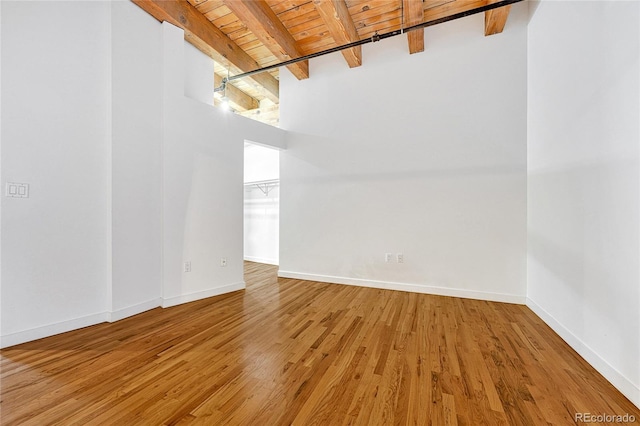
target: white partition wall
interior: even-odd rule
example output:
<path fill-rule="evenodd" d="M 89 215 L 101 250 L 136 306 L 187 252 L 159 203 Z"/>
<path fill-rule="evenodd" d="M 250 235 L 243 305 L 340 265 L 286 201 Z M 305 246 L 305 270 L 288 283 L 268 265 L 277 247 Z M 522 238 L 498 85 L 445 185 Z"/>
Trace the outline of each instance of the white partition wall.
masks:
<path fill-rule="evenodd" d="M 185 64 L 192 64 L 192 69 L 188 73 L 180 59 L 190 54 L 203 55 L 198 51 L 186 46 L 183 31 L 167 23 L 163 23 L 163 59 L 164 79 L 163 128 L 163 307 L 244 288 L 243 266 L 243 164 L 245 139 L 259 140 L 268 145 L 282 146 L 284 132 L 276 128 L 245 118 L 206 103 L 198 96 L 186 97 L 184 91 L 184 78 L 197 69 L 209 70 L 200 60 L 186 60 Z M 210 84 L 197 84 L 205 90 L 213 86 L 213 73 L 206 71 Z M 186 272 L 185 263 L 189 263 L 190 271 Z"/>
<path fill-rule="evenodd" d="M 160 305 L 161 295 L 162 249 L 162 195 L 160 183 L 162 179 L 162 94 L 162 72 L 162 34 L 160 25 L 140 9 L 128 2 L 113 2 L 111 8 L 112 41 L 111 51 L 112 73 L 112 109 L 111 226 L 111 306 L 107 307 L 111 321 Z"/>

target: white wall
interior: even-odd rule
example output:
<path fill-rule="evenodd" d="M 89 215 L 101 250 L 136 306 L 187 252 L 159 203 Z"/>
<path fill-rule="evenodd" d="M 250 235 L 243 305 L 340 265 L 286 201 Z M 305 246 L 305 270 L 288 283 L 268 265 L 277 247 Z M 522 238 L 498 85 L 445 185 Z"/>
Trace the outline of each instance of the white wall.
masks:
<path fill-rule="evenodd" d="M 253 144 L 246 144 L 244 150 L 244 183 L 258 181 L 279 179 L 279 162 L 280 150 Z"/>
<path fill-rule="evenodd" d="M 49 334 L 51 324 L 58 324 L 62 330 L 79 327 L 101 320 L 107 304 L 108 202 L 108 183 L 110 121 L 110 7 L 108 3 L 68 2 L 18 2 L 4 1 L 2 7 L 2 189 L 2 328 L 3 344 L 11 344 L 16 333 L 30 340 Z M 30 183 L 30 199 L 4 198 L 6 181 Z"/>
<path fill-rule="evenodd" d="M 158 22 L 141 9 L 129 1 L 123 2 L 111 2 L 112 18 L 112 289 L 112 320 L 159 305 L 161 294 L 162 244 L 161 200 L 162 90 L 162 31 Z"/>
<path fill-rule="evenodd" d="M 2 270 L 1 266 L 2 256 L 2 211 L 3 201 L 0 193 L 0 308 L 1 310 L 2 304 Z M 2 103 L 0 99 L 0 186 L 4 181 L 4 177 L 1 175 L 2 167 Z M 2 4 L 0 1 L 0 95 L 2 92 L 2 33 L 1 29 L 2 17 Z M 0 346 L 2 348 L 2 336 L 3 334 L 2 329 L 3 317 L 0 310 Z"/>
<path fill-rule="evenodd" d="M 208 56 L 204 55 L 195 47 L 184 39 L 184 54 L 183 58 L 184 76 L 184 95 L 189 98 L 193 99 L 206 104 L 213 105 L 214 93 L 214 85 L 213 81 L 214 69 L 214 60 Z"/>
<path fill-rule="evenodd" d="M 426 52 L 409 56 L 406 37 L 398 37 L 363 46 L 363 67 L 349 69 L 339 53 L 312 60 L 312 78 L 299 82 L 286 73 L 281 74 L 281 127 L 289 130 L 288 149 L 281 154 L 281 212 L 280 275 L 321 280 L 523 303 L 525 298 L 526 231 L 526 43 L 527 5 L 514 5 L 504 33 L 489 37 L 483 36 L 483 14 L 426 29 Z M 404 253 L 404 264 L 384 262 L 384 253 Z"/>
<path fill-rule="evenodd" d="M 2 188 L 7 181 L 31 183 L 30 199 L 2 198 L 1 272 L 2 347 L 109 320 L 117 320 L 160 305 L 168 306 L 243 287 L 242 262 L 243 147 L 245 139 L 259 140 L 268 145 L 284 147 L 284 131 L 231 114 L 184 96 L 186 88 L 213 87 L 212 74 L 197 65 L 210 63 L 196 49 L 185 49 L 183 31 L 161 24 L 129 2 L 2 2 L 2 105 Z M 182 274 L 182 261 L 192 260 L 192 273 Z M 219 258 L 226 256 L 230 266 L 219 268 Z"/>
<path fill-rule="evenodd" d="M 187 54 L 202 54 L 190 49 L 185 52 L 182 31 L 168 24 L 164 24 L 164 65 L 165 75 L 163 164 L 164 272 L 163 305 L 167 306 L 211 295 L 244 288 L 243 273 L 243 157 L 245 139 L 256 139 L 266 144 L 282 145 L 283 131 L 185 97 L 182 86 L 184 70 L 182 64 L 174 59 Z M 191 261 L 192 272 L 183 273 L 183 262 Z M 227 267 L 220 267 L 222 257 L 227 260 Z M 213 87 L 213 73 L 210 73 L 210 87 Z"/>
<path fill-rule="evenodd" d="M 586 359 L 636 404 L 640 405 L 640 353 L 639 174 L 640 70 L 639 66 L 640 6 L 637 2 L 543 2 L 537 7 L 529 25 L 528 214 L 528 305 Z"/>
<path fill-rule="evenodd" d="M 260 188 L 254 185 L 245 185 L 244 200 L 244 259 L 246 260 L 277 265 L 279 256 L 279 184 L 272 186 Z M 244 183 L 279 179 L 279 150 L 249 143 L 244 150 Z"/>

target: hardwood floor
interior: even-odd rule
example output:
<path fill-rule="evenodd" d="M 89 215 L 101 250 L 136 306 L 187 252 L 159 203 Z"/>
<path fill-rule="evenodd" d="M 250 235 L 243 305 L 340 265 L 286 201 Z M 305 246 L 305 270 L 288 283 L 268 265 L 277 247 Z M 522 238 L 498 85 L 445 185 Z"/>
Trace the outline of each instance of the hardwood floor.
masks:
<path fill-rule="evenodd" d="M 246 290 L 166 309 L 159 308 L 115 323 L 106 323 L 1 350 L 1 425 L 198 425 L 236 424 L 241 425 L 394 425 L 575 425 L 574 413 L 633 414 L 640 425 L 640 411 L 576 354 L 535 315 L 523 306 L 276 278 L 276 267 L 246 262 Z"/>

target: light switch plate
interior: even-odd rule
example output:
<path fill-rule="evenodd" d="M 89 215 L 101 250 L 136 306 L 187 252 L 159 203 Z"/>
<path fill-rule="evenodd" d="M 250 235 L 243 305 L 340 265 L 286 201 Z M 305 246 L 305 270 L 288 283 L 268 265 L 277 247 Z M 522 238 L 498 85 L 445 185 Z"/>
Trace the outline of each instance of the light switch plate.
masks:
<path fill-rule="evenodd" d="M 29 198 L 29 184 L 24 183 L 6 182 L 6 196 L 14 198 Z"/>

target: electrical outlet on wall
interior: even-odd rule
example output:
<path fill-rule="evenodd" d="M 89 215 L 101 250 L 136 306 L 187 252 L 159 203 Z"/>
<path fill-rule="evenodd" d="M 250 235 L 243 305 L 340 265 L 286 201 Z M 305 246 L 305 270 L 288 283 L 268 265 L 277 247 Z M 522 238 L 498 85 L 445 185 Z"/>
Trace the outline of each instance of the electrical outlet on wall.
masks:
<path fill-rule="evenodd" d="M 404 263 L 404 257 L 403 253 L 398 253 L 397 256 L 397 263 Z"/>
<path fill-rule="evenodd" d="M 392 262 L 393 258 L 392 254 L 390 253 L 386 253 L 385 256 L 385 263 L 389 263 Z"/>
<path fill-rule="evenodd" d="M 220 266 L 222 267 L 226 267 L 227 265 L 227 259 L 225 258 L 221 258 L 220 262 Z"/>
<path fill-rule="evenodd" d="M 183 271 L 186 273 L 191 272 L 191 261 L 185 261 L 183 265 Z"/>

